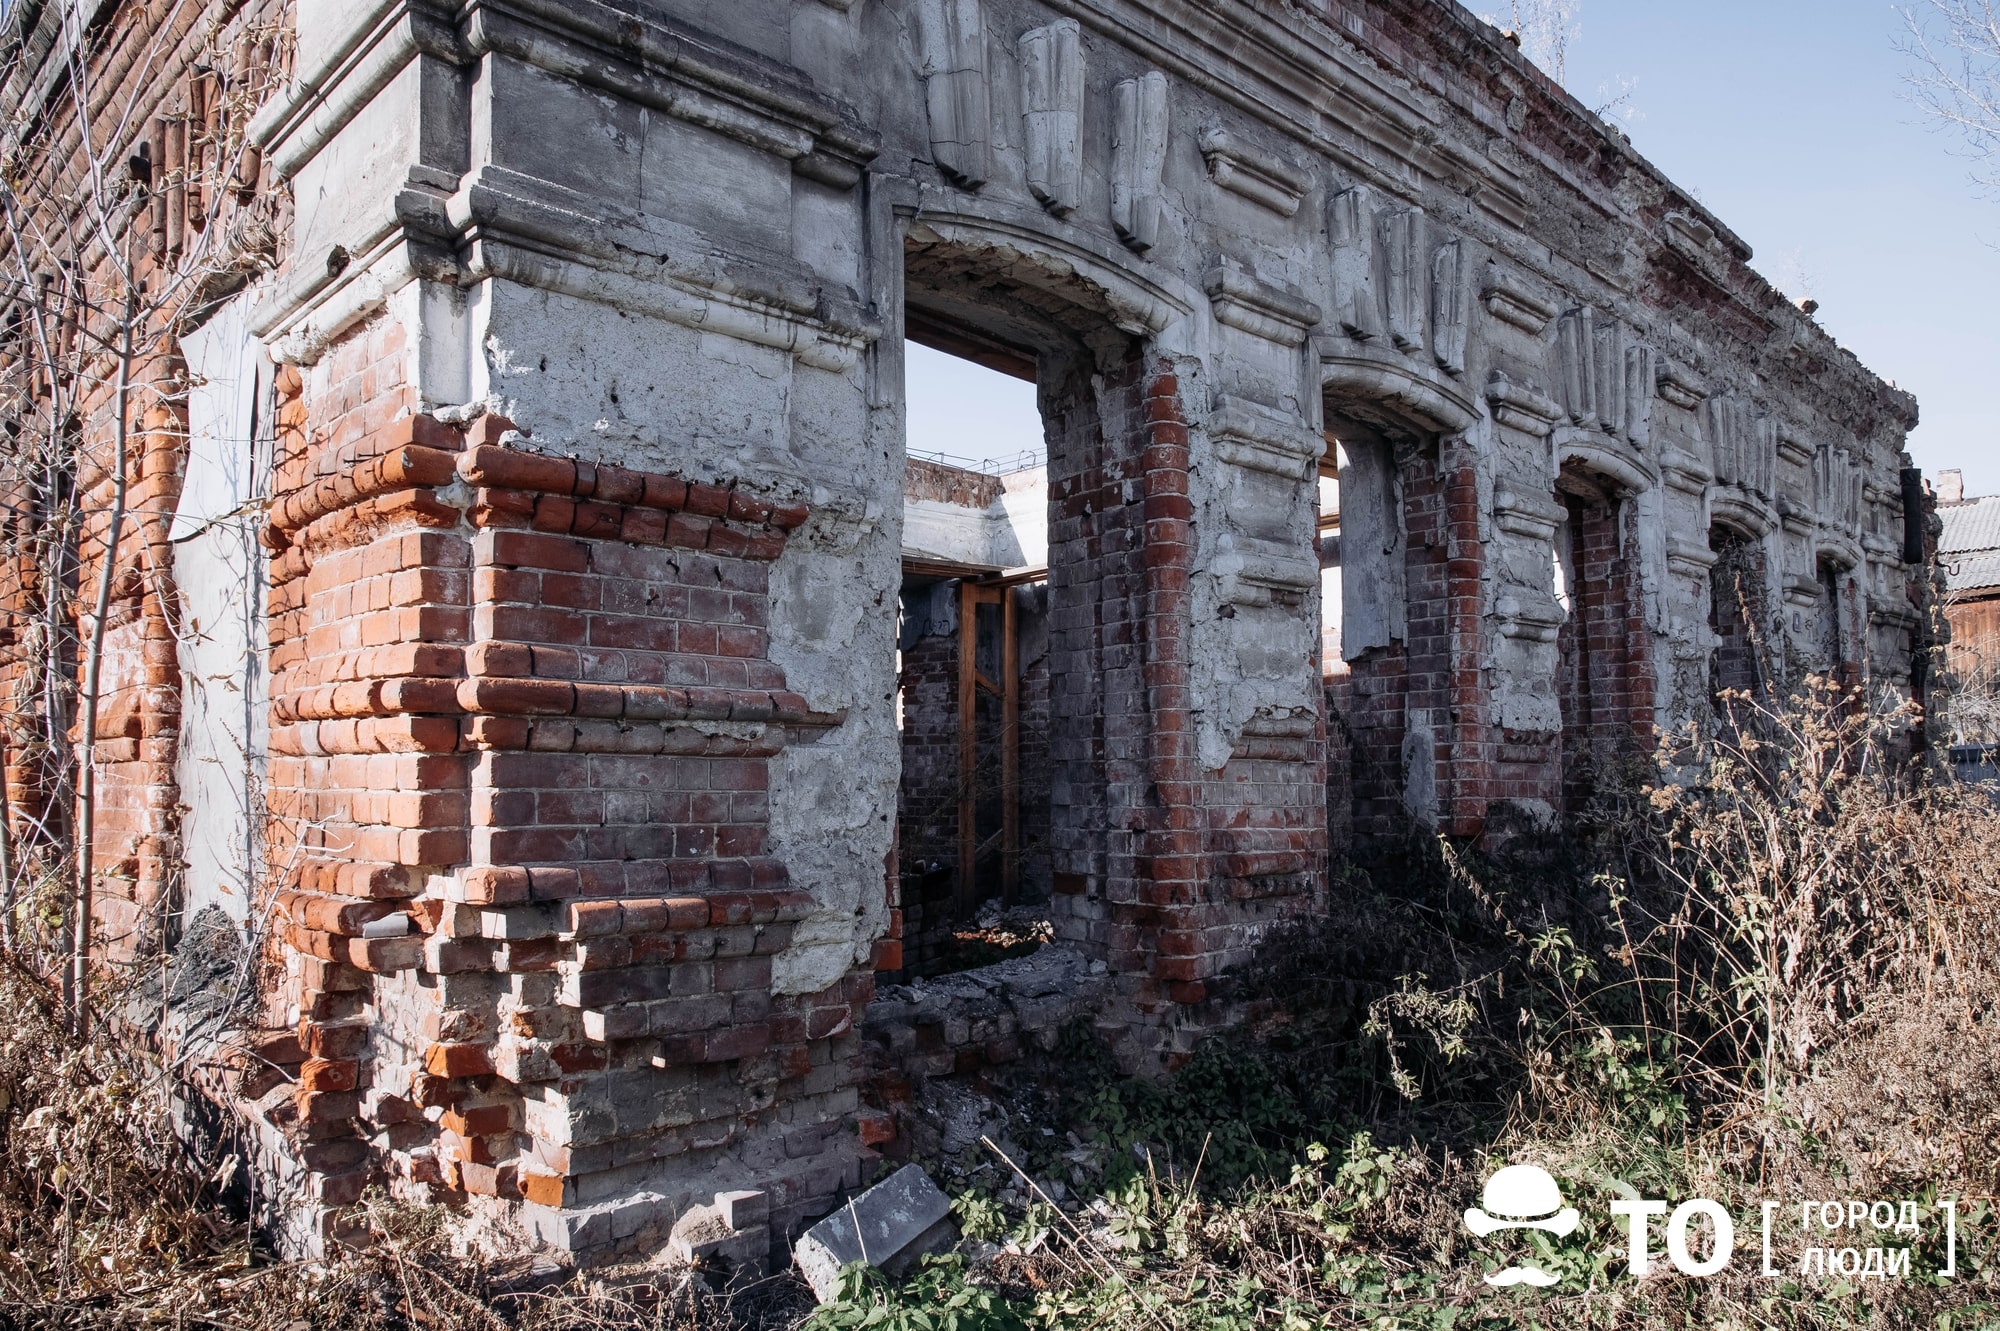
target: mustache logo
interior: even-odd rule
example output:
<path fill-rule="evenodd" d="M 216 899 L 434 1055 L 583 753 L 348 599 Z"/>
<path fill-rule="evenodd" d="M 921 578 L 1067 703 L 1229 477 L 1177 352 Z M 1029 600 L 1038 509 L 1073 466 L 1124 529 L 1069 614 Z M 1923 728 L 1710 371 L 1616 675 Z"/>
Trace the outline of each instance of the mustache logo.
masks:
<path fill-rule="evenodd" d="M 1482 1206 L 1468 1209 L 1464 1216 L 1467 1229 L 1481 1239 L 1501 1230 L 1526 1229 L 1542 1230 L 1562 1239 L 1576 1230 L 1581 1218 L 1576 1210 L 1565 1206 L 1554 1178 L 1538 1166 L 1522 1165 L 1503 1168 L 1489 1178 L 1483 1191 Z M 1504 1288 L 1523 1284 L 1543 1288 L 1557 1284 L 1559 1278 L 1536 1267 L 1523 1265 L 1511 1267 L 1485 1277 L 1486 1284 Z"/>

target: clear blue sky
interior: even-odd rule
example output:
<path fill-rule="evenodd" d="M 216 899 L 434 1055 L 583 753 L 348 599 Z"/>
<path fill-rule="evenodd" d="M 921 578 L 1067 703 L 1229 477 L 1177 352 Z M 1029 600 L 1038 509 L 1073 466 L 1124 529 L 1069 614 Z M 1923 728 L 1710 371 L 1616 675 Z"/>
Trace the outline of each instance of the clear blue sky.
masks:
<path fill-rule="evenodd" d="M 1922 419 L 1909 448 L 1925 471 L 1961 467 L 1970 494 L 2000 493 L 2000 201 L 1979 195 L 1953 139 L 1932 130 L 1904 95 L 1905 60 L 1894 47 L 1902 22 L 1887 0 L 1581 0 L 1579 35 L 1569 49 L 1566 84 L 1587 106 L 1602 106 L 1629 82 L 1632 118 L 1620 118 L 1638 151 L 1698 197 L 1756 250 L 1754 264 L 1787 294 L 1818 299 L 1820 323 L 1873 370 L 1918 395 Z M 911 447 L 976 458 L 1011 455 L 1041 442 L 1032 387 L 913 347 L 909 398 Z"/>
<path fill-rule="evenodd" d="M 1635 118 L 1623 121 L 1636 149 L 1700 199 L 1757 251 L 1752 263 L 1787 294 L 1813 296 L 1821 325 L 1874 371 L 1917 395 L 1922 418 L 1909 449 L 1925 472 L 1961 467 L 1969 493 L 2000 493 L 2000 203 L 1977 192 L 1955 140 L 1931 129 L 1903 91 L 1907 63 L 1894 46 L 1903 20 L 1884 0 L 1582 0 L 1579 35 L 1569 50 L 1566 84 L 1588 106 L 1602 105 L 1629 79 Z"/>

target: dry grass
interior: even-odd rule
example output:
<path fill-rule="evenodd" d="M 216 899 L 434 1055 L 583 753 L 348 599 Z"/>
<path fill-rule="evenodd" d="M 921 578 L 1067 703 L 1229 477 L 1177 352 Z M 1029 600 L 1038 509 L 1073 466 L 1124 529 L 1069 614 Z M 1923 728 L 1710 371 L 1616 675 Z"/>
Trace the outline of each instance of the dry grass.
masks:
<path fill-rule="evenodd" d="M 2000 821 L 1992 800 L 1891 762 L 1905 718 L 1856 713 L 1842 696 L 1818 688 L 1779 714 L 1744 705 L 1733 727 L 1678 738 L 1666 753 L 1678 778 L 1607 800 L 1589 827 L 1498 866 L 1432 843 L 1414 843 L 1404 862 L 1334 893 L 1336 917 L 1276 947 L 1240 988 L 1251 1019 L 1162 1086 L 1120 1079 L 1083 1037 L 1024 1104 L 1004 1161 L 989 1147 L 959 1201 L 967 1248 L 898 1288 L 857 1275 L 843 1300 L 816 1312 L 794 1276 L 720 1294 L 687 1273 L 645 1268 L 591 1274 L 478 1262 L 455 1247 L 446 1214 L 367 1202 L 350 1217 L 360 1238 L 317 1264 L 279 1263 L 255 1247 L 227 1207 L 234 1156 L 175 1136 L 168 1084 L 139 1048 L 106 1029 L 85 1046 L 67 1036 L 52 986 L 19 965 L 0 973 L 0 998 L 17 1016 L 0 1037 L 0 1320 L 43 1325 L 280 1328 L 791 1327 L 932 1331 L 942 1327 L 1375 1328 L 1956 1328 L 2000 1325 L 2000 1292 L 1987 1260 L 2000 1231 L 1983 1205 L 2000 1180 Z M 1755 1233 L 1739 1233 L 1737 1261 L 1720 1277 L 1629 1276 L 1608 1201 L 1617 1195 L 1717 1198 L 1744 1217 L 1762 1200 L 1966 1198 L 1957 1282 L 1759 1281 Z M 1511 1240 L 1473 1241 L 1459 1217 L 1495 1164 L 1526 1160 L 1554 1172 L 1585 1223 L 1562 1242 L 1520 1238 L 1563 1283 L 1547 1292 L 1484 1285 Z M 1933 1230 L 1912 1259 L 1925 1272 L 1939 1256 Z M 1776 1259 L 1792 1272 L 1799 1242 L 1781 1235 Z"/>
<path fill-rule="evenodd" d="M 1987 1259 L 1998 1234 L 1987 1204 L 2000 1174 L 2000 820 L 1993 801 L 1898 760 L 1908 716 L 1857 710 L 1852 699 L 1816 681 L 1782 711 L 1737 698 L 1733 723 L 1677 738 L 1663 752 L 1675 781 L 1639 785 L 1604 803 L 1588 826 L 1505 869 L 1440 846 L 1416 846 L 1405 864 L 1334 894 L 1336 918 L 1275 952 L 1248 989 L 1258 1015 L 1246 1039 L 1215 1043 L 1164 1090 L 1104 1080 L 1073 1099 L 1074 1112 L 1110 1150 L 1094 1178 L 1052 1154 L 1027 1165 L 1111 1202 L 1084 1239 L 994 1261 L 989 1278 L 1048 1323 L 1176 1327 L 1978 1327 L 2000 1325 L 2000 1284 Z M 1802 1246 L 1908 1243 L 1892 1233 L 1807 1239 L 1779 1224 L 1772 1249 L 1780 1279 L 1759 1279 L 1758 1202 L 1856 1199 L 1962 1199 L 1958 1280 L 1929 1279 L 1942 1257 L 1942 1219 L 1928 1210 L 1907 1281 L 1798 1279 Z M 1486 1287 L 1482 1275 L 1506 1263 L 1507 1239 L 1473 1241 L 1459 1218 L 1495 1165 L 1529 1162 L 1549 1168 L 1586 1219 L 1576 1235 L 1541 1245 L 1541 1265 L 1564 1278 L 1549 1292 Z M 1737 1259 L 1718 1277 L 1687 1279 L 1658 1257 L 1644 1281 L 1626 1274 L 1626 1238 L 1607 1206 L 1617 1196 L 1717 1198 L 1741 1219 Z M 1020 1207 L 1016 1189 L 966 1209 L 994 1237 L 1054 1225 Z"/>

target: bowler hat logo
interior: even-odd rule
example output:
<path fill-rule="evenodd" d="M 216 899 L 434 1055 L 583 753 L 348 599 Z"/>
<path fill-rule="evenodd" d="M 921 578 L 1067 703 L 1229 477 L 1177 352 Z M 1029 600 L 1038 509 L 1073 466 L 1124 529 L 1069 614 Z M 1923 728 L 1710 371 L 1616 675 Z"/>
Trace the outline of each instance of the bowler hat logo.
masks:
<path fill-rule="evenodd" d="M 1565 1206 L 1557 1183 L 1548 1172 L 1534 1165 L 1517 1165 L 1501 1168 L 1486 1181 L 1482 1196 L 1482 1206 L 1468 1209 L 1464 1214 L 1466 1228 L 1481 1239 L 1504 1229 L 1540 1229 L 1560 1239 L 1575 1231 L 1580 1219 L 1577 1210 Z M 1544 1287 L 1557 1283 L 1557 1277 L 1532 1265 L 1521 1264 L 1485 1276 L 1486 1284 L 1503 1287 L 1522 1284 Z"/>

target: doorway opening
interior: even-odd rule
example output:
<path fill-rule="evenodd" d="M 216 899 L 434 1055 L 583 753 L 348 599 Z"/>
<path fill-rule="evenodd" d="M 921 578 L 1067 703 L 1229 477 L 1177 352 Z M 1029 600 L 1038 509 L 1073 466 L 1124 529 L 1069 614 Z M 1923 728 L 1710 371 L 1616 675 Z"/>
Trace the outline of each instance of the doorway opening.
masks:
<path fill-rule="evenodd" d="M 1343 578 L 1340 484 L 1341 444 L 1329 431 L 1317 478 L 1317 546 L 1320 571 L 1320 665 L 1326 716 L 1326 794 L 1329 847 L 1334 854 L 1344 854 L 1351 848 L 1353 833 L 1353 734 L 1351 726 L 1353 673 L 1342 652 Z"/>
<path fill-rule="evenodd" d="M 1032 951 L 1048 938 L 1049 844 L 1046 458 L 1031 355 L 911 311 L 905 352 L 906 456 L 904 492 L 903 578 L 898 606 L 898 710 L 903 762 L 899 795 L 895 894 L 900 912 L 902 973 L 918 977 L 960 970 Z"/>
<path fill-rule="evenodd" d="M 1710 571 L 1710 627 L 1716 644 L 1710 663 L 1710 692 L 1717 719 L 1733 727 L 1748 714 L 1743 707 L 1761 704 L 1767 693 L 1766 646 L 1760 639 L 1766 619 L 1765 560 L 1761 540 L 1720 524 L 1711 530 L 1710 547 L 1718 556 Z"/>
<path fill-rule="evenodd" d="M 1566 515 L 1554 534 L 1554 595 L 1565 616 L 1557 632 L 1557 695 L 1561 718 L 1561 789 L 1563 809 L 1574 813 L 1586 808 L 1615 764 L 1630 755 L 1651 716 L 1643 657 L 1634 636 L 1636 576 L 1628 552 L 1629 507 L 1615 484 L 1573 465 L 1559 475 L 1557 499 Z"/>

